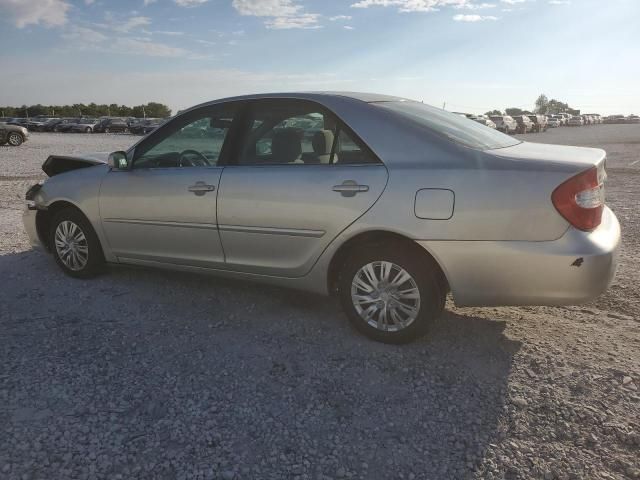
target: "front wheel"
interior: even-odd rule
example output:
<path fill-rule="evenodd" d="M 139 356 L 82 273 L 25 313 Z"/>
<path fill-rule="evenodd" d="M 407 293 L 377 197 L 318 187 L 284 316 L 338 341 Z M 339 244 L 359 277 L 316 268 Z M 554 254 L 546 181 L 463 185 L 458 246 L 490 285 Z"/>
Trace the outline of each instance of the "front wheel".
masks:
<path fill-rule="evenodd" d="M 92 133 L 92 129 L 88 127 L 85 129 L 85 133 Z"/>
<path fill-rule="evenodd" d="M 50 231 L 49 243 L 56 262 L 67 275 L 78 278 L 89 278 L 98 274 L 104 262 L 104 258 L 98 237 L 89 222 L 79 211 L 69 208 L 61 211 L 54 216 Z"/>
<path fill-rule="evenodd" d="M 339 293 L 342 306 L 350 321 L 357 330 L 375 340 L 386 343 L 398 344 L 410 342 L 425 334 L 430 324 L 441 315 L 444 307 L 446 293 L 438 271 L 421 253 L 402 245 L 389 245 L 387 246 L 365 246 L 351 256 L 343 268 L 339 280 Z"/>
<path fill-rule="evenodd" d="M 24 140 L 23 136 L 19 133 L 13 132 L 11 132 L 8 137 L 7 141 L 9 145 L 16 147 L 21 145 L 24 141 Z"/>

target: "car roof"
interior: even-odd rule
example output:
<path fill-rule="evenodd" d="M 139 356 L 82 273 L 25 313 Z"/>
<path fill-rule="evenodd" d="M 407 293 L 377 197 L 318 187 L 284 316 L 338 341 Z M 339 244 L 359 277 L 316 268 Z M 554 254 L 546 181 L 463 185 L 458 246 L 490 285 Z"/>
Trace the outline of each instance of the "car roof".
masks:
<path fill-rule="evenodd" d="M 182 113 L 200 107 L 233 101 L 242 101 L 264 99 L 291 99 L 317 101 L 322 104 L 328 100 L 351 102 L 355 100 L 366 103 L 400 101 L 415 101 L 409 99 L 393 96 L 381 94 L 362 92 L 351 92 L 329 91 L 323 92 L 315 91 L 309 92 L 282 92 L 251 94 L 246 95 L 222 98 L 206 102 L 180 111 Z"/>

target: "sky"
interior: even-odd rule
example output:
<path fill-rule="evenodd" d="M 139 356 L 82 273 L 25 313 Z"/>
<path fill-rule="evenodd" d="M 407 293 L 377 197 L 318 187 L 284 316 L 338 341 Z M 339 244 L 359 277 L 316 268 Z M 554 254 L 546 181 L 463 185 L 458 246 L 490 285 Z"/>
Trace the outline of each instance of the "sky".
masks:
<path fill-rule="evenodd" d="M 240 94 L 271 92 L 331 90 L 376 92 L 411 98 L 454 111 L 477 113 L 509 107 L 532 108 L 539 93 L 566 102 L 585 113 L 620 114 L 640 113 L 640 0 L 0 0 L 0 105 L 98 103 L 139 104 L 157 100 L 176 111 L 202 102 Z"/>

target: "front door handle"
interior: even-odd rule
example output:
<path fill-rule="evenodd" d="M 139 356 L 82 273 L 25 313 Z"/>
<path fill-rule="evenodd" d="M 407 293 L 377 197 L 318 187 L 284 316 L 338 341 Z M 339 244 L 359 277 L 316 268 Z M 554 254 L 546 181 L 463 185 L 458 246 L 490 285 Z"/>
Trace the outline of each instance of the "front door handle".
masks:
<path fill-rule="evenodd" d="M 354 197 L 357 193 L 366 192 L 370 189 L 368 185 L 362 185 L 352 180 L 347 180 L 341 184 L 332 186 L 332 191 L 341 193 L 345 197 Z"/>
<path fill-rule="evenodd" d="M 188 191 L 193 193 L 197 196 L 203 196 L 208 192 L 215 191 L 215 186 L 206 183 L 202 181 L 199 181 L 195 184 L 188 187 Z"/>

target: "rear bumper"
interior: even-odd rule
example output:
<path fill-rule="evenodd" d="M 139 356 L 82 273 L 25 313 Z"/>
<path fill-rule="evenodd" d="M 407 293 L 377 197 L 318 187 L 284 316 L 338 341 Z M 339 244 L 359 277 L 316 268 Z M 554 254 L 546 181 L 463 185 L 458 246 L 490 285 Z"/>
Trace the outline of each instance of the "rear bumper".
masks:
<path fill-rule="evenodd" d="M 37 210 L 26 209 L 23 213 L 23 224 L 26 232 L 29 238 L 30 243 L 33 248 L 38 249 L 42 249 L 42 245 L 37 231 L 36 222 Z"/>
<path fill-rule="evenodd" d="M 583 232 L 570 227 L 559 240 L 539 242 L 513 241 L 426 241 L 418 242 L 434 256 L 444 270 L 457 306 L 550 305 L 568 305 L 584 303 L 594 299 L 607 289 L 614 277 L 617 265 L 617 256 L 620 240 L 620 227 L 617 219 L 611 210 L 605 208 L 602 224 L 593 232 Z"/>

